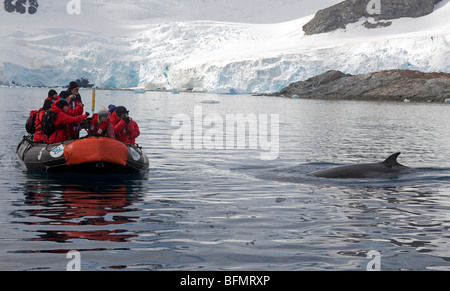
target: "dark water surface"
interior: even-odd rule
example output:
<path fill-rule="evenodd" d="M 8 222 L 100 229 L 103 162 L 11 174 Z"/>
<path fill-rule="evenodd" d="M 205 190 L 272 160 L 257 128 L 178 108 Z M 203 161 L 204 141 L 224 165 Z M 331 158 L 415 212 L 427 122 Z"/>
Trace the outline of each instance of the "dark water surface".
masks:
<path fill-rule="evenodd" d="M 143 93 L 124 91 L 97 91 L 97 107 L 110 104 L 125 105 L 139 125 L 142 133 L 137 141 L 149 156 L 151 171 L 136 175 L 91 176 L 80 174 L 48 174 L 27 172 L 16 157 L 15 148 L 25 133 L 24 124 L 29 111 L 41 106 L 48 89 L 30 88 L 0 88 L 0 207 L 0 270 L 65 270 L 69 261 L 65 254 L 74 249 L 81 254 L 81 270 L 365 270 L 371 259 L 366 256 L 371 250 L 381 254 L 380 266 L 382 270 L 450 270 L 450 106 L 443 104 L 414 104 L 303 100 L 263 97 L 197 94 Z M 225 118 L 227 114 L 279 114 L 279 154 L 276 160 L 261 160 L 261 149 L 174 149 L 172 138 L 178 127 L 172 125 L 173 118 L 180 114 L 193 118 L 200 107 L 203 115 L 212 114 Z M 396 151 L 402 151 L 399 162 L 418 170 L 404 175 L 370 180 L 330 180 L 307 177 L 305 173 L 343 164 L 380 161 Z M 87 112 L 91 110 L 90 91 L 81 91 Z"/>

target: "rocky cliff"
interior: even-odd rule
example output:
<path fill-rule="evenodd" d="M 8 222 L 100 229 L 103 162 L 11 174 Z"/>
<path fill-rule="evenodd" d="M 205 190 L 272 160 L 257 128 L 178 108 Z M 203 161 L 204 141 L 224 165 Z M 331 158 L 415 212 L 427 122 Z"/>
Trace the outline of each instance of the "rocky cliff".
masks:
<path fill-rule="evenodd" d="M 278 93 L 272 95 L 279 96 L 292 97 L 296 95 L 301 98 L 340 99 L 374 100 L 402 101 L 405 99 L 424 102 L 430 101 L 435 102 L 441 102 L 450 97 L 450 74 L 446 73 L 425 73 L 417 71 L 405 70 L 389 70 L 353 76 L 338 71 L 332 70 L 304 81 L 292 83 Z"/>
<path fill-rule="evenodd" d="M 369 0 L 347 0 L 325 9 L 318 11 L 313 19 L 303 26 L 303 29 L 307 35 L 322 33 L 332 31 L 341 28 L 345 28 L 347 24 L 359 21 L 362 17 L 373 18 L 375 22 L 370 22 L 366 21 L 364 25 L 368 28 L 373 28 L 381 26 L 387 26 L 391 24 L 387 20 L 405 17 L 420 17 L 429 14 L 434 11 L 434 6 L 442 0 L 378 0 L 379 5 Z"/>

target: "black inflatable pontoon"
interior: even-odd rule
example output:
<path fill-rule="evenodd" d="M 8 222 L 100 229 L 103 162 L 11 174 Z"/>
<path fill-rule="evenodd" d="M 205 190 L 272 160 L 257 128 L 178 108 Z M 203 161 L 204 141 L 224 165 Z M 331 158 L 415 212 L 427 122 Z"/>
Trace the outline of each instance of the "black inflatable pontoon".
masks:
<path fill-rule="evenodd" d="M 17 153 L 20 159 L 28 170 L 51 172 L 72 172 L 95 173 L 137 173 L 145 170 L 149 168 L 149 161 L 146 155 L 140 147 L 123 143 L 119 141 L 103 137 L 88 137 L 55 144 L 34 143 L 31 136 L 25 136 L 17 147 Z"/>

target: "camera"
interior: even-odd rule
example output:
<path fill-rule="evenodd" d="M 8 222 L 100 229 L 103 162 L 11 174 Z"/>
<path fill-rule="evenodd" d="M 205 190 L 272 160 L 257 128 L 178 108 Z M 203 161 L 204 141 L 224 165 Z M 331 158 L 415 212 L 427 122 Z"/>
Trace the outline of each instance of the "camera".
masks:
<path fill-rule="evenodd" d="M 76 94 L 74 99 L 73 100 L 73 101 L 77 101 L 82 102 L 81 95 L 80 94 Z"/>
<path fill-rule="evenodd" d="M 87 131 L 89 130 L 92 119 L 93 118 L 86 118 L 88 119 L 83 119 L 80 124 L 80 128 L 83 129 L 85 129 Z"/>

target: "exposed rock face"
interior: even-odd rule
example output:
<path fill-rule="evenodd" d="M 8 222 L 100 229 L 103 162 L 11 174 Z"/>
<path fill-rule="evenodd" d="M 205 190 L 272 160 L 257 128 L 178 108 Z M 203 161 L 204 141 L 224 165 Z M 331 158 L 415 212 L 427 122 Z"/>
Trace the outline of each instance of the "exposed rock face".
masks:
<path fill-rule="evenodd" d="M 290 97 L 297 95 L 301 98 L 342 99 L 373 100 L 387 100 L 394 101 L 408 99 L 412 101 L 428 101 L 441 102 L 450 97 L 450 74 L 446 73 L 425 73 L 417 71 L 405 70 L 389 70 L 353 76 L 337 71 L 329 71 L 321 75 L 316 76 L 305 81 L 295 82 L 273 95 Z"/>
<path fill-rule="evenodd" d="M 363 17 L 369 17 L 374 18 L 377 23 L 372 23 L 366 22 L 365 27 L 372 28 L 390 25 L 390 22 L 382 21 L 405 17 L 419 17 L 432 13 L 435 5 L 442 0 L 379 0 L 381 11 L 372 12 L 368 7 L 373 8 L 371 0 L 347 0 L 325 9 L 318 11 L 314 18 L 302 27 L 307 35 L 322 33 L 332 31 L 341 28 L 345 28 L 347 24 L 356 22 Z M 369 15 L 369 10 L 372 14 Z"/>

